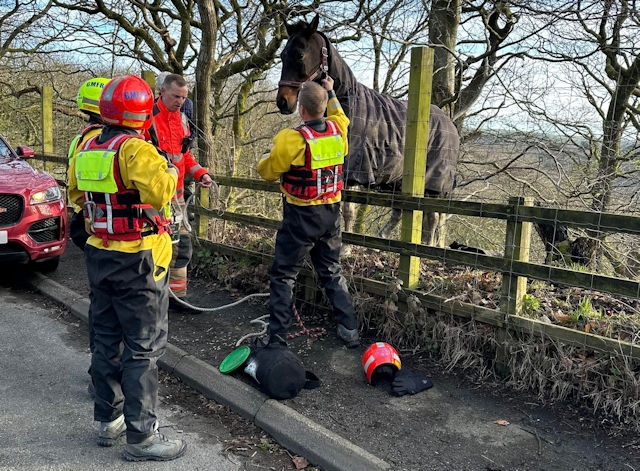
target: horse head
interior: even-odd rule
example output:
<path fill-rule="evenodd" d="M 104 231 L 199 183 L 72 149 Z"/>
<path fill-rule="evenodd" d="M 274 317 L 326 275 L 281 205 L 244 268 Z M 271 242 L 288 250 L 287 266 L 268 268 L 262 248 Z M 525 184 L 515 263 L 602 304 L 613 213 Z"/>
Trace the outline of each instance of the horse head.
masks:
<path fill-rule="evenodd" d="M 311 23 L 300 21 L 292 25 L 285 23 L 286 28 L 289 38 L 281 54 L 282 68 L 276 100 L 277 107 L 282 114 L 291 114 L 296 110 L 297 98 L 300 87 L 304 82 L 311 81 L 319 82 L 328 75 L 329 45 L 325 37 L 317 31 L 319 20 L 317 14 Z"/>

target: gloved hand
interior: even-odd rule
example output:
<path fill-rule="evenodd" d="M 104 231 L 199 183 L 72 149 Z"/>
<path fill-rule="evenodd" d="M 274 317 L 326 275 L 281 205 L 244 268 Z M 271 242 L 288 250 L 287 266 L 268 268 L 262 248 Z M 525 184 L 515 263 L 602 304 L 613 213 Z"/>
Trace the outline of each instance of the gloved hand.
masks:
<path fill-rule="evenodd" d="M 401 396 L 408 394 L 415 394 L 419 392 L 433 387 L 433 383 L 430 378 L 426 376 L 426 374 L 420 372 L 408 370 L 403 368 L 395 374 L 392 384 L 392 395 Z"/>

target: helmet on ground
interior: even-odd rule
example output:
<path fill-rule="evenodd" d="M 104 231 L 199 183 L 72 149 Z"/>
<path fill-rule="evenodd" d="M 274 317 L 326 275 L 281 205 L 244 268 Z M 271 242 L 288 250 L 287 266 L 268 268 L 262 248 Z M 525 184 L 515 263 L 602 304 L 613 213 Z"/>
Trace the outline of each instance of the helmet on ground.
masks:
<path fill-rule="evenodd" d="M 364 353 L 362 359 L 362 363 L 367 379 L 370 384 L 373 384 L 374 375 L 382 370 L 392 373 L 398 372 L 401 368 L 401 363 L 400 358 L 395 348 L 386 342 L 375 342 Z"/>
<path fill-rule="evenodd" d="M 108 125 L 122 126 L 134 129 L 147 129 L 151 126 L 154 97 L 150 86 L 140 77 L 133 75 L 127 75 L 114 78 L 105 85 L 100 98 L 100 114 L 104 123 Z"/>
<path fill-rule="evenodd" d="M 98 114 L 100 113 L 99 106 L 99 101 L 103 88 L 110 80 L 109 78 L 97 77 L 85 81 L 78 91 L 77 100 L 78 108 L 83 111 Z"/>

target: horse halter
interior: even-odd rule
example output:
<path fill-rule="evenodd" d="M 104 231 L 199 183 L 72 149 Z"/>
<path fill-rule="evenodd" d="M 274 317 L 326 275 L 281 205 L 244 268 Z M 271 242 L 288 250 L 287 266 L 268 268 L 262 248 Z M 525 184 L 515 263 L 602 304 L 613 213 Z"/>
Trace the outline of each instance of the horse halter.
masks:
<path fill-rule="evenodd" d="M 323 45 L 321 49 L 321 60 L 319 65 L 312 74 L 308 75 L 306 79 L 299 81 L 281 80 L 278 82 L 278 86 L 286 86 L 294 88 L 300 88 L 302 84 L 306 82 L 315 80 L 319 76 L 323 74 L 326 76 L 329 70 L 328 63 L 328 45 Z M 324 35 L 320 34 L 321 37 L 326 44 L 327 41 Z"/>

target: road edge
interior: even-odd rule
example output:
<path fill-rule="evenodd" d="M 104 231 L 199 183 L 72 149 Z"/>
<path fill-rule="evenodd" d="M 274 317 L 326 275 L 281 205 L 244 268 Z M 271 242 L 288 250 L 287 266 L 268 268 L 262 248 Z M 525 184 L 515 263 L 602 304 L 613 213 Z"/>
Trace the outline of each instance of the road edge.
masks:
<path fill-rule="evenodd" d="M 270 435 L 282 446 L 304 457 L 312 463 L 327 471 L 387 471 L 392 468 L 389 464 L 341 436 L 312 421 L 286 405 L 270 398 L 236 378 L 220 373 L 217 368 L 169 343 L 165 353 L 158 361 L 159 366 L 168 373 L 179 378 L 185 383 L 208 398 L 227 406 L 244 418 L 250 421 Z M 90 300 L 40 273 L 33 273 L 33 278 L 27 280 L 30 286 L 45 296 L 65 306 L 73 315 L 87 323 Z"/>

